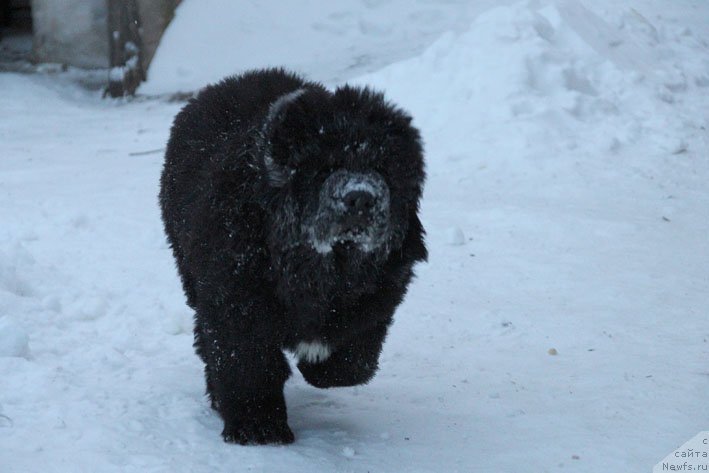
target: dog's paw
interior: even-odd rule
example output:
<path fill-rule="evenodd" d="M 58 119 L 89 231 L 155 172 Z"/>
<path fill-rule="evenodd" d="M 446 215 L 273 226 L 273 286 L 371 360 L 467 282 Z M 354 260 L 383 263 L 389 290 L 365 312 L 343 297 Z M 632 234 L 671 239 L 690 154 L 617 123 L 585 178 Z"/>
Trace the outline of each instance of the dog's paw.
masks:
<path fill-rule="evenodd" d="M 271 421 L 255 420 L 253 421 L 241 422 L 237 424 L 226 424 L 222 433 L 224 441 L 228 443 L 234 443 L 242 445 L 285 444 L 291 444 L 294 440 L 294 435 L 285 421 Z"/>
<path fill-rule="evenodd" d="M 308 383 L 317 388 L 346 387 L 359 385 L 368 383 L 374 375 L 377 367 L 376 363 L 368 364 L 364 363 L 360 365 L 341 363 L 336 363 L 335 360 L 328 362 L 329 360 L 323 363 L 308 363 L 303 361 L 299 362 L 297 366 Z"/>

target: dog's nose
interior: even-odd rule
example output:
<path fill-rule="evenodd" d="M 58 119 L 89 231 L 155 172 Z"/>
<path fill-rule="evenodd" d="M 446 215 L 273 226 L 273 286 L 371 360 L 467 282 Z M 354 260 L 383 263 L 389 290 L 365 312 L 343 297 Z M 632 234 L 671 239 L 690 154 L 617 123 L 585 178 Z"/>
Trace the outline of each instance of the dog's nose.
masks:
<path fill-rule="evenodd" d="M 347 212 L 351 214 L 360 215 L 370 213 L 376 202 L 375 196 L 370 192 L 359 190 L 347 192 L 343 199 Z"/>

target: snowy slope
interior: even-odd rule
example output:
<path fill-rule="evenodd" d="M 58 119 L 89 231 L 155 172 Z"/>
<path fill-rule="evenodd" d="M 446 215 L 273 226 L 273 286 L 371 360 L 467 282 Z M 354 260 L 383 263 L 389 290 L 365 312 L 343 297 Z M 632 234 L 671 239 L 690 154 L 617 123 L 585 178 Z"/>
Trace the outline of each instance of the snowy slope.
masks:
<path fill-rule="evenodd" d="M 286 447 L 237 447 L 220 441 L 220 421 L 204 401 L 201 367 L 191 347 L 191 322 L 161 229 L 156 199 L 162 149 L 177 105 L 158 101 L 110 102 L 41 77 L 0 74 L 0 268 L 0 471 L 4 473 L 61 472 L 259 472 L 555 472 L 645 472 L 678 445 L 709 426 L 709 244 L 709 113 L 709 31 L 709 3 L 646 1 L 638 2 L 558 2 L 514 3 L 480 12 L 468 27 L 443 35 L 421 54 L 355 80 L 386 89 L 388 96 L 412 112 L 426 139 L 429 177 L 422 209 L 431 255 L 397 313 L 377 377 L 366 387 L 320 391 L 308 386 L 296 373 L 285 391 L 297 443 Z M 437 7 L 449 19 L 458 5 Z M 411 43 L 426 44 L 427 29 Z M 315 75 L 333 65 L 313 65 Z"/>
<path fill-rule="evenodd" d="M 419 53 L 444 31 L 466 29 L 475 15 L 495 5 L 508 3 L 512 0 L 447 0 L 443 3 L 424 0 L 299 0 L 296 4 L 275 0 L 192 0 L 182 2 L 166 32 L 148 71 L 148 80 L 139 89 L 140 94 L 155 95 L 194 91 L 223 77 L 257 67 L 282 66 L 307 74 L 310 78 L 328 83 L 340 82 L 377 69 L 390 63 Z"/>

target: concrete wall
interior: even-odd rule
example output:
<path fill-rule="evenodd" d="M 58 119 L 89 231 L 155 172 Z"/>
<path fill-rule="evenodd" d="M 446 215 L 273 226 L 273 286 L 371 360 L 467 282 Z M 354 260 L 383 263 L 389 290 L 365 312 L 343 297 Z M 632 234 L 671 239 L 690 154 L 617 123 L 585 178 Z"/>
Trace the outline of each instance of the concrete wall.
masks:
<path fill-rule="evenodd" d="M 31 0 L 34 27 L 33 58 L 36 62 L 62 63 L 81 68 L 109 68 L 108 8 L 106 0 Z M 143 64 L 146 69 L 155 53 L 162 34 L 172 18 L 174 11 L 180 0 L 137 0 L 141 25 L 142 50 Z"/>
<path fill-rule="evenodd" d="M 32 12 L 34 32 L 33 55 L 36 62 L 46 62 L 61 63 L 82 68 L 107 68 L 109 64 L 109 51 L 106 0 L 32 0 Z"/>
<path fill-rule="evenodd" d="M 146 70 L 152 59 L 155 53 L 162 35 L 167 26 L 173 17 L 174 11 L 181 0 L 137 0 L 138 7 L 141 20 L 142 33 L 141 35 L 143 47 L 142 56 L 144 66 Z"/>

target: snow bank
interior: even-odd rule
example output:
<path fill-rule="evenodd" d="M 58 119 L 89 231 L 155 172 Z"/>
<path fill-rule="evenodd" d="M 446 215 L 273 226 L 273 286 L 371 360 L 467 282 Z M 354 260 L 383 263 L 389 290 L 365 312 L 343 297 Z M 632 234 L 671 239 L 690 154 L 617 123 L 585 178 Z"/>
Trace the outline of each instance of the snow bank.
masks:
<path fill-rule="evenodd" d="M 647 18 L 629 7 L 607 21 L 575 1 L 563 1 L 535 9 L 523 3 L 496 8 L 484 13 L 462 34 L 447 33 L 420 56 L 391 66 L 356 81 L 385 89 L 393 100 L 410 109 L 420 124 L 429 132 L 430 147 L 437 156 L 439 149 L 452 154 L 451 159 L 471 152 L 490 153 L 490 143 L 503 147 L 510 157 L 543 150 L 553 155 L 582 147 L 596 152 L 613 154 L 626 145 L 642 142 L 656 152 L 680 154 L 686 151 L 690 142 L 701 142 L 706 115 L 694 97 L 709 95 L 709 64 L 703 39 L 684 26 L 653 26 Z"/>
<path fill-rule="evenodd" d="M 194 91 L 223 78 L 253 68 L 284 66 L 307 74 L 310 78 L 330 83 L 338 82 L 381 67 L 393 61 L 417 54 L 445 30 L 467 27 L 471 18 L 478 12 L 510 0 L 489 0 L 450 0 L 441 5 L 405 0 L 339 0 L 335 2 L 316 0 L 300 0 L 296 7 L 277 0 L 247 1 L 217 0 L 184 0 L 177 9 L 175 17 L 165 32 L 148 72 L 147 82 L 140 87 L 139 93 L 150 95 Z"/>

